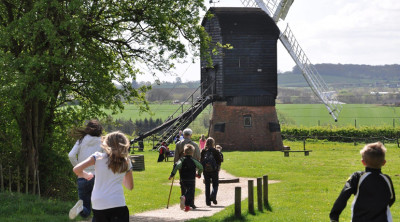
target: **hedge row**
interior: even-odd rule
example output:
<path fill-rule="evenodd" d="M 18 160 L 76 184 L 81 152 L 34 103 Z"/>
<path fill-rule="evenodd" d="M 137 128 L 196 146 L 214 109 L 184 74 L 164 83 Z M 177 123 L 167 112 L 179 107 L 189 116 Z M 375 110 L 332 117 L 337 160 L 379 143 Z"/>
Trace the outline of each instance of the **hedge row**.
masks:
<path fill-rule="evenodd" d="M 281 131 L 283 139 L 294 140 L 301 140 L 310 138 L 313 139 L 319 139 L 331 141 L 349 142 L 362 141 L 397 141 L 400 137 L 400 128 L 380 127 L 367 127 L 357 128 L 353 127 L 337 128 L 315 127 L 286 127 L 282 127 Z"/>

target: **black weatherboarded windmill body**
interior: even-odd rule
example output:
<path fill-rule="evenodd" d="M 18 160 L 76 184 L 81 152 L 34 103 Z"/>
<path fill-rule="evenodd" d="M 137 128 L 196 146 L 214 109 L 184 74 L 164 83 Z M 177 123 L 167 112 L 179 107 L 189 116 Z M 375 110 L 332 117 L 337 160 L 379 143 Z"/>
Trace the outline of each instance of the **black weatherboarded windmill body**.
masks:
<path fill-rule="evenodd" d="M 259 8 L 210 8 L 209 13 L 213 14 L 212 18 L 203 20 L 202 24 L 212 39 L 212 45 L 219 43 L 232 45 L 234 49 L 221 49 L 217 55 L 213 55 L 213 68 L 207 68 L 207 62 L 202 60 L 201 77 L 203 91 L 208 90 L 207 94 L 212 95 L 214 99 L 211 126 L 209 134 L 227 150 L 282 150 L 282 142 L 280 134 L 280 129 L 275 109 L 275 101 L 277 94 L 277 42 L 280 32 L 274 21 Z"/>
<path fill-rule="evenodd" d="M 277 39 L 281 42 L 302 72 L 303 76 L 314 93 L 326 107 L 329 113 L 336 121 L 341 109 L 335 93 L 329 89 L 302 49 L 288 26 L 282 33 L 276 24 L 280 19 L 284 19 L 294 0 L 241 0 L 244 8 L 225 8 L 211 7 L 208 12 L 214 15 L 210 18 L 205 17 L 202 24 L 212 39 L 211 45 L 217 45 L 217 43 L 233 45 L 233 49 L 218 48 L 218 53 L 212 55 L 213 63 L 211 67 L 205 61 L 201 61 L 201 85 L 198 90 L 201 90 L 201 94 L 196 101 L 193 96 L 197 90 L 185 101 L 192 101 L 191 106 L 184 111 L 183 105 L 161 125 L 143 134 L 131 141 L 132 144 L 163 129 L 164 131 L 159 141 L 153 148 L 158 148 L 163 141 L 170 143 L 180 130 L 188 126 L 201 112 L 208 105 L 212 102 L 213 112 L 208 136 L 214 137 L 217 143 L 223 146 L 225 150 L 281 150 L 283 146 L 280 132 L 280 128 L 275 107 L 275 100 L 277 96 Z"/>

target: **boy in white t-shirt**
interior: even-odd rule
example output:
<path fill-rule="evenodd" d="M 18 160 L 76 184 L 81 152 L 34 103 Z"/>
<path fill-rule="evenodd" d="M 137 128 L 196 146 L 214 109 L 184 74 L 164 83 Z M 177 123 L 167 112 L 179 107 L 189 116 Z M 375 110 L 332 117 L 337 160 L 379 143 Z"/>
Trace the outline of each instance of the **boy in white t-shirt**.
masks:
<path fill-rule="evenodd" d="M 104 221 L 129 222 L 129 211 L 126 205 L 123 190 L 122 183 L 127 189 L 132 190 L 134 186 L 132 173 L 131 170 L 131 163 L 128 158 L 128 152 L 129 142 L 125 135 L 119 132 L 112 132 L 114 133 L 107 134 L 103 140 L 102 147 L 105 151 L 105 153 L 96 152 L 86 160 L 74 167 L 74 172 L 79 176 L 89 180 L 93 177 L 93 174 L 83 171 L 86 167 L 94 165 L 96 176 L 91 199 L 95 222 L 100 222 Z"/>

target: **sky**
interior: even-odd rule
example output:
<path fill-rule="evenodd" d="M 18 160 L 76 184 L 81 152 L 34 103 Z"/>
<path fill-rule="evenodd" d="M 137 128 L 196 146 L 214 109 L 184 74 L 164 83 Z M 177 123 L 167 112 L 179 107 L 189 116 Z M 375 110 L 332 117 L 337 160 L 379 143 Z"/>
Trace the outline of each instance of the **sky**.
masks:
<path fill-rule="evenodd" d="M 285 21 L 277 22 L 282 32 L 288 23 L 300 45 L 310 60 L 314 64 L 327 63 L 380 65 L 391 64 L 400 64 L 400 0 L 295 0 L 290 9 Z M 160 73 L 157 77 L 162 81 L 174 81 L 178 76 L 184 81 L 194 81 L 200 79 L 200 63 L 198 58 L 195 63 L 176 64 L 175 76 L 166 76 Z M 278 39 L 278 70 L 283 72 L 292 70 L 295 64 L 289 55 Z M 206 0 L 206 6 L 225 7 L 242 7 L 241 0 L 222 0 L 218 3 L 211 4 Z M 154 81 L 156 78 L 149 75 L 142 75 L 137 78 L 138 81 Z"/>

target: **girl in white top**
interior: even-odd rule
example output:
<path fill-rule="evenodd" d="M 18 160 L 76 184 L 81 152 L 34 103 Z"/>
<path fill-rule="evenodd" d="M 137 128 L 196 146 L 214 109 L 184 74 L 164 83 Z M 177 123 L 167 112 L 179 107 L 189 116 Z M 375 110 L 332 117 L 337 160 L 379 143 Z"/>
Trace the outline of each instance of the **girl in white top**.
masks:
<path fill-rule="evenodd" d="M 122 183 L 127 189 L 132 190 L 134 185 L 131 169 L 131 163 L 128 158 L 128 153 L 129 141 L 122 132 L 114 132 L 109 134 L 108 134 L 103 138 L 102 147 L 106 153 L 97 152 L 81 163 L 75 166 L 73 171 L 79 176 L 89 180 L 93 178 L 93 174 L 83 171 L 86 167 L 94 165 L 96 177 L 91 199 L 94 216 L 93 218 L 96 222 L 109 221 L 124 221 L 129 222 L 129 211 L 126 205 L 123 190 Z"/>
<path fill-rule="evenodd" d="M 95 152 L 102 151 L 101 144 L 101 137 L 103 128 L 100 123 L 96 120 L 90 120 L 87 124 L 85 128 L 81 128 L 74 130 L 74 134 L 78 139 L 72 149 L 69 153 L 68 156 L 72 165 L 75 166 L 79 163 L 85 160 L 89 157 Z M 70 211 L 69 214 L 70 219 L 73 219 L 79 214 L 84 218 L 88 217 L 91 212 L 91 196 L 94 184 L 95 179 L 87 180 L 81 177 L 78 177 L 77 180 L 79 201 L 75 205 Z M 85 169 L 86 172 L 94 174 L 94 168 L 95 167 L 91 166 Z"/>

